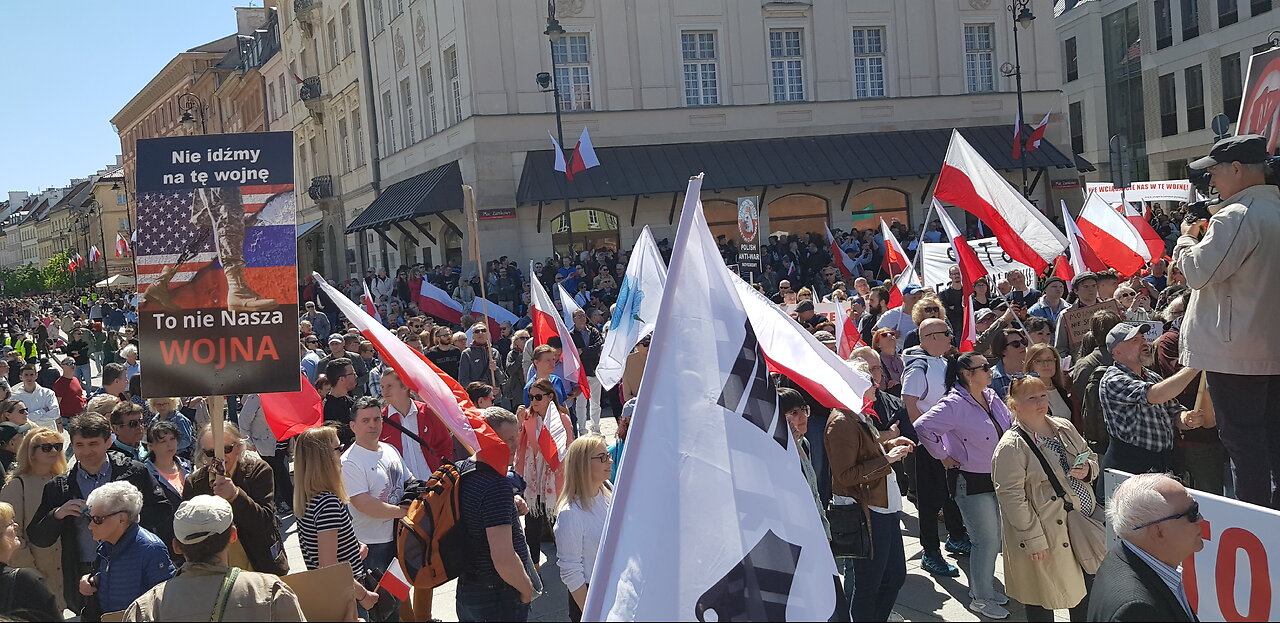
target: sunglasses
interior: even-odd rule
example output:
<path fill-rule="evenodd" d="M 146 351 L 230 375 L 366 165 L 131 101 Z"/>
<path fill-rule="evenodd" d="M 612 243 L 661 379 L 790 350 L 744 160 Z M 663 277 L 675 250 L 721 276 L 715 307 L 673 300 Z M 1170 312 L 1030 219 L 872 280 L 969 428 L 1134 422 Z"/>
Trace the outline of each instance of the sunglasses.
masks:
<path fill-rule="evenodd" d="M 93 524 L 101 526 L 108 519 L 118 514 L 127 513 L 128 511 L 121 510 L 102 516 L 89 515 L 88 518 Z"/>
<path fill-rule="evenodd" d="M 922 309 L 926 313 L 938 313 L 942 310 L 936 306 L 927 306 Z"/>
<path fill-rule="evenodd" d="M 1012 341 L 1008 342 L 1006 346 L 1009 348 L 1020 348 L 1028 346 L 1025 342 L 1018 340 L 1020 341 Z"/>
<path fill-rule="evenodd" d="M 224 446 L 224 456 L 231 454 L 235 450 L 236 446 L 234 445 L 230 445 Z M 206 458 L 213 458 L 215 454 L 214 449 L 206 449 L 203 452 Z"/>
<path fill-rule="evenodd" d="M 475 329 L 474 331 L 473 329 L 473 334 L 480 333 L 488 333 L 488 329 Z"/>
<path fill-rule="evenodd" d="M 40 450 L 44 452 L 61 452 L 64 447 L 64 443 L 43 443 L 39 444 L 34 444 L 32 447 Z"/>
<path fill-rule="evenodd" d="M 948 330 L 935 332 L 922 337 L 929 337 L 937 335 L 943 335 L 947 337 L 954 337 L 954 332 L 950 329 L 946 329 Z"/>
<path fill-rule="evenodd" d="M 345 447 L 344 445 L 340 445 L 335 447 L 334 446 L 333 451 L 336 453 L 340 453 L 344 452 L 346 448 Z"/>
<path fill-rule="evenodd" d="M 531 401 L 540 401 L 549 397 L 549 394 L 537 393 L 530 393 L 529 397 Z"/>
<path fill-rule="evenodd" d="M 995 367 L 994 364 L 989 363 L 974 367 L 967 367 L 966 369 L 970 371 L 979 371 L 977 370 L 991 371 Z"/>
<path fill-rule="evenodd" d="M 125 428 L 139 428 L 143 426 L 141 419 L 136 419 L 116 425 Z"/>
<path fill-rule="evenodd" d="M 898 336 L 897 332 L 893 331 L 886 331 L 881 334 L 882 337 L 890 337 L 895 338 Z"/>
<path fill-rule="evenodd" d="M 60 364 L 63 366 L 69 367 L 73 367 L 76 365 L 74 361 L 65 361 Z"/>
<path fill-rule="evenodd" d="M 1186 511 L 1142 524 L 1133 528 L 1133 530 L 1137 530 L 1167 521 L 1181 518 L 1185 518 L 1190 523 L 1198 523 L 1202 518 L 1199 509 L 1198 501 L 1193 501 Z"/>

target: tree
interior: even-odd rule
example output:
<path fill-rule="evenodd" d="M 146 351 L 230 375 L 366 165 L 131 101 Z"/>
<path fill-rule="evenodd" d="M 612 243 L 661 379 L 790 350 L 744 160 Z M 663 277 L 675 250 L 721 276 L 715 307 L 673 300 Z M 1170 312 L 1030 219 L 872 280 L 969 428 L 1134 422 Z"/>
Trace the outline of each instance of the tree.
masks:
<path fill-rule="evenodd" d="M 49 258 L 46 262 L 44 267 L 39 271 L 41 282 L 39 289 L 54 291 L 70 289 L 75 281 L 68 267 L 69 260 L 71 255 L 69 251 L 63 251 Z"/>
<path fill-rule="evenodd" d="M 34 266 L 28 265 L 19 268 L 0 270 L 0 282 L 3 282 L 3 287 L 0 287 L 0 294 L 7 297 L 15 297 L 43 290 L 44 286 L 41 271 Z"/>

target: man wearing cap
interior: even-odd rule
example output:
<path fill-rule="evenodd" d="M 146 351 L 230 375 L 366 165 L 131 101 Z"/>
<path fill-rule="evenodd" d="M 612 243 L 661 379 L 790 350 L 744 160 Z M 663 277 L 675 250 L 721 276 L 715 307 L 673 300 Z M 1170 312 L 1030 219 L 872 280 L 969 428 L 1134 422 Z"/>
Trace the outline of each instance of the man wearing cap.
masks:
<path fill-rule="evenodd" d="M 836 352 L 837 348 L 837 340 L 833 334 L 825 330 L 821 330 L 814 333 L 814 337 L 826 347 L 833 352 Z"/>
<path fill-rule="evenodd" d="M 1092 306 L 1099 302 L 1099 284 L 1098 276 L 1091 272 L 1085 272 L 1076 275 L 1072 281 L 1072 293 L 1077 300 L 1064 311 L 1068 311 Z M 1076 352 L 1077 348 L 1071 342 L 1067 323 L 1063 320 L 1063 315 L 1059 314 L 1053 345 L 1060 354 L 1069 355 L 1078 358 L 1080 353 Z"/>
<path fill-rule="evenodd" d="M 1280 305 L 1280 293 L 1273 274 L 1280 261 L 1280 189 L 1266 183 L 1266 139 L 1258 135 L 1241 135 L 1216 142 L 1208 156 L 1192 163 L 1190 168 L 1206 171 L 1223 202 L 1211 208 L 1211 220 L 1184 223 L 1172 257 L 1192 290 L 1181 333 L 1180 362 L 1190 368 L 1205 370 L 1209 389 L 1218 418 L 1221 439 L 1232 461 L 1239 500 L 1280 509 L 1280 380 L 1280 333 L 1273 318 Z"/>
<path fill-rule="evenodd" d="M 887 310 L 875 323 L 874 328 L 893 328 L 899 336 L 904 336 L 917 329 L 911 313 L 915 304 L 923 297 L 923 288 L 918 284 L 911 284 L 903 288 L 903 302 L 901 306 Z M 898 351 L 902 352 L 905 341 L 900 339 L 898 343 Z"/>
<path fill-rule="evenodd" d="M 1155 352 L 1145 336 L 1153 328 L 1147 323 L 1119 323 L 1107 334 L 1106 345 L 1114 360 L 1099 382 L 1099 402 L 1110 440 L 1102 466 L 1134 473 L 1171 471 L 1172 453 L 1176 431 L 1201 427 L 1202 416 L 1198 410 L 1187 411 L 1176 399 L 1198 372 L 1189 366 L 1164 380 L 1151 369 L 1155 362 Z"/>
<path fill-rule="evenodd" d="M 344 358 L 349 359 L 355 373 L 358 379 L 368 379 L 368 370 L 361 356 L 357 353 L 347 348 L 345 335 L 338 333 L 334 333 L 328 336 L 327 342 L 328 354 L 319 360 L 317 367 L 318 373 L 326 373 L 328 365 L 333 359 Z M 361 393 L 357 388 L 353 388 L 352 395 L 357 397 Z M 336 379 L 329 379 L 336 383 Z"/>
<path fill-rule="evenodd" d="M 802 326 L 811 331 L 817 326 L 828 321 L 826 317 L 815 313 L 814 303 L 810 300 L 803 300 L 795 308 L 797 315 L 796 319 Z"/>
<path fill-rule="evenodd" d="M 1060 315 L 1068 306 L 1062 298 L 1066 293 L 1066 282 L 1058 277 L 1050 277 L 1046 282 L 1040 299 L 1027 310 L 1028 315 L 1043 318 L 1055 326 Z"/>
<path fill-rule="evenodd" d="M 299 317 L 299 321 L 305 320 L 311 323 L 314 335 L 323 336 L 328 335 L 331 331 L 331 326 L 328 318 L 325 314 L 318 312 L 314 301 L 308 301 L 304 304 L 305 312 Z"/>
<path fill-rule="evenodd" d="M 124 612 L 124 621 L 305 621 L 297 596 L 278 576 L 229 567 L 227 563 L 229 545 L 240 538 L 234 525 L 231 506 L 225 499 L 211 495 L 200 495 L 181 503 L 174 517 L 174 549 L 184 555 L 186 561 L 173 578 L 152 588 L 135 600 Z"/>

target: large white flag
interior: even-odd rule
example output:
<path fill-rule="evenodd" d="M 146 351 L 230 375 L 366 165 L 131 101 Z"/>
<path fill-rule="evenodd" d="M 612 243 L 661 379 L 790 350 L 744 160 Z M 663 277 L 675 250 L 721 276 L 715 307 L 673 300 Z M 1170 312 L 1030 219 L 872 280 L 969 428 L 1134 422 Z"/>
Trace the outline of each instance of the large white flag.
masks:
<path fill-rule="evenodd" d="M 657 248 L 649 227 L 645 226 L 641 232 L 634 248 L 621 283 L 595 375 L 604 389 L 613 388 L 622 378 L 626 359 L 639 340 L 653 331 L 667 277 L 667 268 Z"/>
<path fill-rule="evenodd" d="M 838 576 L 812 494 L 799 468 L 795 444 L 777 401 L 755 333 L 709 231 L 699 200 L 701 176 L 690 180 L 664 299 L 656 324 L 646 374 L 619 481 L 595 565 L 583 621 L 827 621 L 837 609 Z"/>

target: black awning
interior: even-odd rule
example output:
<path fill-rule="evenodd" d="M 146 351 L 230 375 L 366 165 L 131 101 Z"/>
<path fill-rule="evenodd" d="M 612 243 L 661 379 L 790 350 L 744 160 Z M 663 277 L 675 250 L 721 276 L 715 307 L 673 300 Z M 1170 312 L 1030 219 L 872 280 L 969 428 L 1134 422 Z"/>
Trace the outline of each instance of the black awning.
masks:
<path fill-rule="evenodd" d="M 1087 173 L 1097 171 L 1096 167 L 1090 162 L 1078 154 L 1073 154 L 1074 161 L 1076 169 L 1081 173 Z"/>
<path fill-rule="evenodd" d="M 389 186 L 362 212 L 346 227 L 346 233 L 353 233 L 373 228 L 382 228 L 394 223 L 410 220 L 417 217 L 446 211 L 463 209 L 461 186 L 463 182 L 458 162 L 454 161 Z"/>
<path fill-rule="evenodd" d="M 594 148 L 602 165 L 578 174 L 567 185 L 570 198 L 618 197 L 684 191 L 690 176 L 706 172 L 704 188 L 710 190 L 804 183 L 837 182 L 905 177 L 928 177 L 939 172 L 950 140 L 951 128 L 804 137 Z M 567 184 L 563 175 L 553 169 L 553 150 L 528 152 L 517 192 L 518 204 L 557 201 L 563 199 Z M 995 169 L 1009 171 L 1020 169 L 1020 162 L 1012 157 L 1012 130 L 1008 125 L 959 128 L 960 132 Z M 1074 160 L 1043 139 L 1040 148 L 1025 155 L 1029 169 L 1074 167 Z"/>

